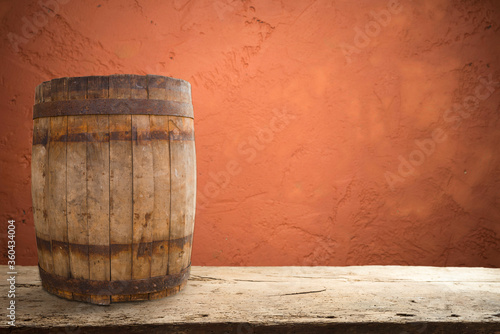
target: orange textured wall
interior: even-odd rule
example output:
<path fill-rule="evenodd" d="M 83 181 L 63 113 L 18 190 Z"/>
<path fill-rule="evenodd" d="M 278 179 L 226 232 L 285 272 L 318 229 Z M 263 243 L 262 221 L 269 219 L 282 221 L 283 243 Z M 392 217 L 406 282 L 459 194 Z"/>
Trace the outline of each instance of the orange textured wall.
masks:
<path fill-rule="evenodd" d="M 105 75 L 119 73 L 168 75 L 192 82 L 198 164 L 198 204 L 193 256 L 194 265 L 351 265 L 382 264 L 454 266 L 500 266 L 500 119 L 500 6 L 498 1 L 404 0 L 326 1 L 211 0 L 173 1 L 147 0 L 25 0 L 0 2 L 1 27 L 0 215 L 3 263 L 6 259 L 6 219 L 16 219 L 18 264 L 35 264 L 37 260 L 30 190 L 31 116 L 36 84 L 60 76 Z"/>

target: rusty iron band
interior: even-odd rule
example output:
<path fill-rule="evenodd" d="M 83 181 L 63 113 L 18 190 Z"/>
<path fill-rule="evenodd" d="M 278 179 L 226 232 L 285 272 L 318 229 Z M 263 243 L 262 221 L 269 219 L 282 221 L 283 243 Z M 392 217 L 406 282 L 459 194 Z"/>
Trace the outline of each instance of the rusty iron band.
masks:
<path fill-rule="evenodd" d="M 96 245 L 92 245 L 78 244 L 53 240 L 52 241 L 43 239 L 38 236 L 36 236 L 37 247 L 41 250 L 52 252 L 53 248 L 58 249 L 66 253 L 69 251 L 77 253 L 85 254 L 106 255 L 118 253 L 125 251 L 136 251 L 139 256 L 148 254 L 151 252 L 155 252 L 160 246 L 170 245 L 171 249 L 177 248 L 178 249 L 183 249 L 186 244 L 191 244 L 192 242 L 193 234 L 191 234 L 180 238 L 148 242 L 124 244 Z"/>
<path fill-rule="evenodd" d="M 68 292 L 89 295 L 100 295 L 104 296 L 119 295 L 131 295 L 147 293 L 152 293 L 161 291 L 178 286 L 189 278 L 190 270 L 190 266 L 182 270 L 181 273 L 142 279 L 138 279 L 109 281 L 93 280 L 74 278 L 68 278 L 46 272 L 39 265 L 39 272 L 43 285 L 56 288 Z"/>
<path fill-rule="evenodd" d="M 72 133 L 49 137 L 47 131 L 44 132 L 40 131 L 34 131 L 32 145 L 41 145 L 45 146 L 49 141 L 52 142 L 98 142 L 107 143 L 111 141 L 128 141 L 132 140 L 137 141 L 156 141 L 160 140 L 179 141 L 194 141 L 194 131 L 174 133 L 173 131 L 162 130 L 164 131 L 135 132 L 130 131 L 95 133 Z"/>
<path fill-rule="evenodd" d="M 87 99 L 85 100 L 66 100 L 46 102 L 35 104 L 33 108 L 33 119 L 47 117 L 89 115 L 152 115 L 177 116 L 193 118 L 193 108 L 191 103 L 162 100 L 138 99 Z"/>

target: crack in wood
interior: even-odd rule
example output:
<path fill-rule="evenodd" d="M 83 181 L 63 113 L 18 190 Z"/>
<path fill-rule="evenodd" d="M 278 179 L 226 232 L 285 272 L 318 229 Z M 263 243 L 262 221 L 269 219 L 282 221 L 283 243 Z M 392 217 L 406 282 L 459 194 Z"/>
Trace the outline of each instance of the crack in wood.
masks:
<path fill-rule="evenodd" d="M 224 279 L 217 278 L 205 276 L 201 276 L 191 275 L 189 279 L 191 281 L 204 281 L 217 280 L 224 281 Z"/>
<path fill-rule="evenodd" d="M 281 296 L 298 295 L 305 294 L 318 293 L 326 291 L 328 289 L 324 288 L 326 289 L 312 291 L 300 292 L 291 293 L 275 295 L 273 296 Z"/>
<path fill-rule="evenodd" d="M 397 316 L 406 317 L 412 317 L 416 316 L 414 314 L 402 313 L 396 313 Z"/>
<path fill-rule="evenodd" d="M 234 279 L 234 281 L 247 282 L 259 282 L 257 283 L 261 282 L 266 283 L 272 282 L 270 283 L 278 283 L 283 281 L 274 281 L 258 280 L 250 280 L 238 279 Z"/>

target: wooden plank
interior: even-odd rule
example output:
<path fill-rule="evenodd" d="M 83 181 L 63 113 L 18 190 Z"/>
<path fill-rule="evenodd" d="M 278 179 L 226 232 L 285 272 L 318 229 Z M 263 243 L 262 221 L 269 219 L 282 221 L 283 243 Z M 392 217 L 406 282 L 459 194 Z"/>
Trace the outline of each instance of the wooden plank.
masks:
<path fill-rule="evenodd" d="M 150 137 L 150 123 L 148 115 L 132 115 L 133 167 L 133 256 L 132 275 L 133 279 L 147 278 L 151 276 L 151 257 L 152 247 L 143 245 L 143 244 L 152 242 L 152 218 L 154 206 L 154 197 L 153 156 Z M 133 300 L 139 300 L 148 299 L 148 294 L 138 294 L 130 297 Z"/>
<path fill-rule="evenodd" d="M 73 78 L 68 78 L 68 99 L 71 100 L 81 100 L 86 99 L 87 91 L 87 84 L 88 80 L 87 77 L 71 77 Z"/>
<path fill-rule="evenodd" d="M 113 333 L 125 333 L 133 327 L 137 333 L 144 329 L 151 332 L 282 333 L 497 333 L 500 327 L 500 319 L 497 315 L 500 296 L 500 268 L 451 268 L 400 266 L 302 267 L 194 267 L 187 288 L 175 296 L 152 302 L 128 303 L 100 310 L 90 305 L 80 305 L 43 293 L 39 293 L 40 285 L 36 267 L 19 266 L 17 279 L 19 284 L 16 289 L 16 305 L 22 305 L 22 312 L 16 312 L 16 325 L 20 331 L 48 333 L 66 328 L 83 328 L 86 332 Z M 12 329 L 5 321 L 0 324 L 1 332 L 9 333 Z M 0 294 L 0 304 L 8 305 L 7 294 Z M 6 291 L 8 282 L 1 279 L 0 289 Z M 0 266 L 0 271 L 7 272 L 7 266 Z M 75 308 L 83 310 L 75 313 Z"/>
<path fill-rule="evenodd" d="M 87 128 L 88 136 L 86 160 L 87 162 L 87 192 L 88 214 L 89 242 L 89 276 L 90 280 L 110 280 L 111 270 L 109 245 L 110 247 L 110 177 L 109 179 L 110 168 L 109 115 L 91 115 L 87 117 Z M 109 83 L 107 77 L 88 77 L 88 90 L 87 95 L 89 99 L 98 98 L 108 98 Z M 97 304 L 108 305 L 111 300 L 109 296 L 91 295 L 91 302 Z M 97 253 L 96 250 L 102 250 Z M 102 252 L 103 249 L 108 251 Z"/>
<path fill-rule="evenodd" d="M 166 139 L 155 139 L 152 143 L 153 158 L 154 184 L 153 233 L 153 244 L 151 264 L 151 277 L 166 275 L 168 270 L 168 250 L 170 207 L 170 157 L 168 135 L 168 116 L 150 116 L 150 121 L 151 131 L 160 134 L 164 134 L 164 136 L 158 135 L 157 137 Z M 161 100 L 166 99 L 166 81 L 164 76 L 147 75 L 148 95 L 148 99 Z M 149 299 L 159 299 L 167 296 L 167 291 L 161 291 L 161 292 L 149 294 Z"/>
<path fill-rule="evenodd" d="M 91 77 L 88 77 L 88 82 L 87 97 L 88 99 L 101 98 L 108 98 L 109 94 L 109 77 L 105 76 L 95 76 Z"/>
<path fill-rule="evenodd" d="M 50 231 L 48 216 L 49 214 L 49 166 L 49 155 L 50 140 L 49 142 L 50 134 L 50 119 L 46 119 L 45 123 L 38 123 L 40 129 L 47 127 L 46 137 L 41 141 L 46 141 L 46 154 L 44 168 L 44 177 L 45 183 L 43 193 L 43 199 L 40 204 L 43 206 L 43 210 L 42 215 L 43 219 L 40 227 L 41 237 L 43 234 L 43 239 L 49 242 L 44 244 L 44 249 L 41 265 L 47 272 L 54 273 L 53 260 L 52 255 Z M 41 102 L 49 102 L 52 100 L 51 95 L 51 83 L 50 81 L 43 84 L 41 88 Z M 46 132 L 42 130 L 44 136 Z"/>
<path fill-rule="evenodd" d="M 40 102 L 48 102 L 52 101 L 52 90 L 51 86 L 52 82 L 50 81 L 43 83 L 41 89 L 42 97 L 42 101 Z"/>
<path fill-rule="evenodd" d="M 90 139 L 87 143 L 87 196 L 89 239 L 89 278 L 92 280 L 110 280 L 110 262 L 109 250 L 103 253 L 96 251 L 102 249 L 109 249 L 109 152 L 108 115 L 92 115 L 88 117 L 88 123 L 87 127 Z M 110 296 L 101 296 L 95 295 L 91 296 L 92 303 L 101 304 L 110 304 Z"/>
<path fill-rule="evenodd" d="M 192 241 L 194 231 L 196 204 L 196 193 L 197 181 L 196 160 L 196 156 L 194 136 L 194 120 L 190 118 L 183 118 L 183 127 L 182 132 L 188 134 L 189 138 L 185 140 L 184 155 L 189 157 L 186 163 L 186 176 L 187 174 L 186 182 L 188 186 L 187 188 L 186 201 L 187 210 L 185 231 L 185 235 L 189 236 L 183 248 L 184 253 L 183 260 L 183 269 L 191 265 Z"/>
<path fill-rule="evenodd" d="M 152 247 L 143 245 L 152 241 L 152 217 L 154 205 L 153 152 L 152 151 L 150 133 L 150 120 L 148 115 L 132 115 L 132 122 L 133 191 L 133 249 L 132 278 L 137 279 L 151 277 L 151 261 Z M 148 95 L 146 76 L 130 76 L 131 99 L 147 99 Z M 148 294 L 131 295 L 131 300 L 144 300 L 149 298 Z"/>
<path fill-rule="evenodd" d="M 130 75 L 110 75 L 108 81 L 109 79 L 109 98 L 118 99 L 129 99 L 131 95 L 130 80 Z"/>
<path fill-rule="evenodd" d="M 50 118 L 49 154 L 49 182 L 48 199 L 49 225 L 52 247 L 52 253 L 54 268 L 54 274 L 69 278 L 71 274 L 68 246 L 68 233 L 66 212 L 67 210 L 67 170 L 66 143 L 64 138 L 67 134 L 67 116 Z M 51 81 L 51 97 L 52 101 L 65 100 L 68 98 L 68 82 L 67 78 L 55 79 Z M 72 294 L 55 288 L 55 293 L 65 298 L 72 299 Z"/>
<path fill-rule="evenodd" d="M 131 115 L 109 115 L 110 147 L 110 244 L 120 244 L 122 246 L 111 249 L 111 280 L 128 280 L 132 278 L 132 253 L 133 231 L 132 206 L 132 166 Z M 109 79 L 109 98 L 117 98 L 128 99 L 130 96 L 130 82 L 128 76 L 111 76 Z M 114 302 L 131 300 L 129 295 L 118 295 L 112 297 L 111 301 Z M 124 88 L 128 85 L 128 89 Z"/>
<path fill-rule="evenodd" d="M 51 100 L 53 101 L 66 100 L 68 99 L 68 94 L 69 90 L 68 85 L 69 85 L 68 78 L 58 78 L 60 79 L 55 79 L 51 80 L 50 91 L 51 89 Z"/>
<path fill-rule="evenodd" d="M 46 143 L 42 144 L 44 136 L 46 139 L 48 132 L 46 120 L 40 123 L 38 119 L 33 119 L 33 126 L 32 150 L 31 163 L 31 175 L 32 199 L 34 223 L 37 237 L 40 238 L 41 233 L 38 231 L 43 223 L 43 203 L 45 179 L 45 168 L 47 156 L 46 155 Z M 35 104 L 42 102 L 42 85 L 38 85 L 35 90 Z M 42 253 L 44 251 L 41 244 L 37 242 L 37 249 L 40 263 L 41 258 L 43 258 Z M 49 240 L 48 238 L 44 240 Z"/>
<path fill-rule="evenodd" d="M 148 92 L 147 85 L 148 87 L 147 76 L 131 75 L 129 76 L 130 80 L 130 90 L 131 98 L 134 99 L 148 99 Z"/>
<path fill-rule="evenodd" d="M 70 265 L 67 245 L 68 239 L 68 233 L 66 215 L 66 187 L 67 183 L 66 172 L 66 143 L 60 138 L 67 135 L 67 116 L 63 117 L 54 117 L 50 118 L 49 161 L 49 181 L 48 212 L 49 224 L 52 246 L 52 252 L 54 268 L 54 274 L 65 277 L 70 277 Z M 59 292 L 70 300 L 73 296 L 69 293 Z"/>
<path fill-rule="evenodd" d="M 110 136 L 110 244 L 117 244 L 122 246 L 111 249 L 111 280 L 130 280 L 132 277 L 132 240 L 133 231 L 132 212 L 132 150 L 131 139 L 127 140 L 123 140 Z M 131 138 L 131 115 L 111 115 L 109 119 L 110 133 L 124 133 L 128 132 Z M 113 296 L 111 301 L 125 301 L 130 300 L 129 296 L 125 295 L 121 296 Z"/>
<path fill-rule="evenodd" d="M 170 143 L 171 181 L 171 198 L 170 221 L 170 240 L 177 240 L 188 236 L 192 234 L 194 226 L 195 203 L 196 189 L 196 162 L 194 140 L 186 140 L 184 134 L 193 134 L 193 120 L 189 118 L 169 116 L 169 122 Z M 175 274 L 179 272 L 190 264 L 191 247 L 191 243 L 187 242 L 183 244 L 176 242 L 169 242 L 169 255 L 168 274 Z"/>
<path fill-rule="evenodd" d="M 41 84 L 37 86 L 36 85 L 35 92 L 35 99 L 34 103 L 37 104 L 41 102 L 42 100 L 43 91 L 42 90 L 42 84 Z"/>
<path fill-rule="evenodd" d="M 87 206 L 87 167 L 86 160 L 87 146 L 86 142 L 87 124 L 87 116 L 70 116 L 67 121 L 68 123 L 68 137 L 74 137 L 79 140 L 70 140 L 66 143 L 67 147 L 67 212 L 68 234 L 71 277 L 89 279 L 88 237 Z M 68 78 L 68 100 L 76 100 L 86 99 L 87 82 L 87 78 Z M 73 293 L 73 299 L 83 301 L 90 302 L 89 296 Z"/>
<path fill-rule="evenodd" d="M 41 268 L 48 272 L 53 272 L 53 264 L 50 240 L 50 233 L 48 221 L 48 209 L 46 206 L 48 202 L 48 141 L 50 125 L 50 118 L 42 118 L 33 120 L 34 126 L 33 134 L 32 161 L 31 167 L 32 173 L 32 191 L 33 211 L 36 234 L 37 238 L 48 242 L 37 242 L 39 264 Z"/>
<path fill-rule="evenodd" d="M 180 102 L 191 103 L 190 94 L 186 88 L 188 87 L 184 81 L 179 79 L 169 78 L 166 81 L 166 95 L 165 99 L 171 101 L 176 101 Z"/>
<path fill-rule="evenodd" d="M 170 158 L 168 134 L 168 116 L 150 116 L 150 127 L 152 133 L 162 134 L 152 141 L 154 189 L 154 202 L 152 218 L 152 235 L 153 245 L 151 263 L 151 277 L 166 275 L 168 270 L 168 250 L 169 230 L 170 208 Z M 166 291 L 156 293 L 151 293 L 149 297 L 151 299 L 161 298 L 166 296 Z"/>
<path fill-rule="evenodd" d="M 77 136 L 83 141 L 67 141 L 67 187 L 68 191 L 67 196 L 67 203 L 68 239 L 70 244 L 69 251 L 71 270 L 71 277 L 78 278 L 89 279 L 89 266 L 88 245 L 89 239 L 88 222 L 87 199 L 87 144 L 85 138 L 87 131 L 87 118 L 90 116 L 74 116 L 68 118 L 68 136 Z M 90 301 L 90 297 L 74 293 L 74 300 Z M 71 244 L 79 245 L 73 247 Z"/>
<path fill-rule="evenodd" d="M 149 99 L 156 100 L 165 100 L 166 98 L 166 81 L 165 77 L 161 76 L 153 75 L 147 75 L 148 97 Z"/>

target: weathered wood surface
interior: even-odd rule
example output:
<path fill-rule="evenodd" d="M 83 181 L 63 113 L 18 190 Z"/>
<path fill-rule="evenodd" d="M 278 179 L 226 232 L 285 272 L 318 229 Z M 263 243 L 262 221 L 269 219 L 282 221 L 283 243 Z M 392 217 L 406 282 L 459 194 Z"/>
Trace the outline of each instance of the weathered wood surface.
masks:
<path fill-rule="evenodd" d="M 132 275 L 132 279 L 141 279 L 150 277 L 151 271 L 151 255 L 152 247 L 144 246 L 146 244 L 151 244 L 152 240 L 152 218 L 154 203 L 154 181 L 153 158 L 150 140 L 143 140 L 142 133 L 150 134 L 149 116 L 141 115 L 132 115 L 132 145 L 133 167 L 133 224 Z M 148 300 L 148 293 L 131 296 L 131 300 Z"/>
<path fill-rule="evenodd" d="M 32 168 L 33 179 L 32 190 L 40 267 L 45 271 L 43 285 L 49 291 L 65 298 L 100 304 L 122 301 L 156 299 L 176 293 L 182 288 L 187 276 L 180 276 L 190 267 L 191 243 L 194 223 L 196 179 L 196 165 L 190 84 L 182 80 L 159 76 L 113 75 L 53 79 L 37 86 L 35 96 Z M 136 280 L 136 284 L 126 291 L 107 282 Z M 138 114 L 131 101 L 146 105 L 147 114 Z M 87 291 L 87 280 L 103 282 Z M 99 102 L 81 108 L 75 103 L 81 101 Z M 54 114 L 38 113 L 37 108 L 41 106 Z M 151 100 L 169 102 L 169 104 L 147 104 Z M 62 103 L 62 107 L 54 106 L 51 102 Z M 165 278 L 160 284 L 157 277 Z"/>
<path fill-rule="evenodd" d="M 69 333 L 109 333 L 118 332 L 147 333 L 179 332 L 186 333 L 346 333 L 500 333 L 500 269 L 379 266 L 358 267 L 193 267 L 191 277 L 186 288 L 177 295 L 163 299 L 138 303 L 123 303 L 100 306 L 65 300 L 49 294 L 41 289 L 36 267 L 17 267 L 16 316 L 16 328 L 8 328 L 5 321 L 1 321 L 0 332 L 32 332 L 36 328 L 38 333 L 50 332 Z M 1 280 L 0 305 L 7 306 L 7 280 Z M 7 273 L 6 265 L 0 269 Z"/>
<path fill-rule="evenodd" d="M 132 257 L 133 227 L 132 223 L 133 209 L 132 179 L 133 175 L 132 145 L 127 141 L 115 140 L 115 138 L 110 138 L 110 243 L 126 245 L 119 250 L 111 249 L 111 280 L 127 280 L 132 278 Z M 109 98 L 125 99 L 130 97 L 130 89 L 126 89 L 127 76 L 113 76 L 109 78 Z M 110 115 L 110 133 L 118 133 L 132 130 L 132 115 Z M 111 301 L 115 302 L 131 300 L 129 295 L 111 296 Z M 130 220 L 130 224 L 124 223 Z"/>
<path fill-rule="evenodd" d="M 184 242 L 170 242 L 169 249 L 168 274 L 175 274 L 179 273 L 190 264 L 191 248 L 191 239 L 194 225 L 191 223 L 194 219 L 195 212 L 196 184 L 196 166 L 194 141 L 188 140 L 184 140 L 183 135 L 193 133 L 194 128 L 193 120 L 188 118 L 169 116 L 169 131 L 171 134 L 170 144 L 171 172 L 170 233 L 170 240 L 184 240 Z M 194 158 L 190 160 L 181 158 L 185 156 Z"/>
<path fill-rule="evenodd" d="M 100 247 L 105 249 L 109 249 L 109 143 L 109 137 L 105 140 L 109 128 L 107 115 L 89 115 L 88 126 L 87 132 L 97 139 L 95 142 L 87 142 L 87 209 L 89 237 L 88 241 L 89 249 Z M 89 278 L 92 280 L 110 280 L 110 252 L 109 250 L 103 254 L 99 254 L 93 251 L 89 253 Z M 99 304 L 109 304 L 110 300 L 110 296 L 105 296 L 91 295 L 91 302 Z"/>
<path fill-rule="evenodd" d="M 69 142 L 67 145 L 67 157 L 72 163 L 67 166 L 67 182 L 72 186 L 67 194 L 67 215 L 69 250 L 71 269 L 71 277 L 89 279 L 89 256 L 88 247 L 75 247 L 75 245 L 84 245 L 89 243 L 88 218 L 86 214 L 87 210 L 87 163 L 86 158 L 87 150 L 87 146 L 85 142 Z M 87 131 L 87 126 L 85 118 L 90 116 L 78 116 L 68 118 L 68 134 L 71 135 L 79 133 L 83 133 Z M 72 297 L 77 300 L 90 301 L 90 297 L 75 292 Z"/>

